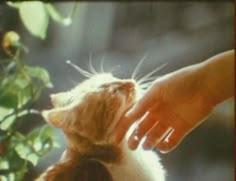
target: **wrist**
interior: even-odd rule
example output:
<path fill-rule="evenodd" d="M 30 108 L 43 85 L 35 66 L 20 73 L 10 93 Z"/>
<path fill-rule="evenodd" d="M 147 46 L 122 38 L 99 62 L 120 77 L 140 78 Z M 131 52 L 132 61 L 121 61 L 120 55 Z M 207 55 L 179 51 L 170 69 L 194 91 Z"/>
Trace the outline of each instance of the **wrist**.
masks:
<path fill-rule="evenodd" d="M 213 107 L 234 95 L 234 68 L 233 64 L 234 64 L 233 60 L 234 52 L 232 51 L 227 51 L 229 52 L 222 53 L 211 58 L 199 64 L 198 73 L 199 74 L 201 74 L 202 83 L 201 88 L 202 95 L 204 95 L 205 102 L 209 104 Z"/>

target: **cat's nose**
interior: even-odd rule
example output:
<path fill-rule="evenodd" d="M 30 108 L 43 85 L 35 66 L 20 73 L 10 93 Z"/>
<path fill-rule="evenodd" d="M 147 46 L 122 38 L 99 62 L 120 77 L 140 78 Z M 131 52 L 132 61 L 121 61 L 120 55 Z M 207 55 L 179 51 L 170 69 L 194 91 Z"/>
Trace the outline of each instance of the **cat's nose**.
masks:
<path fill-rule="evenodd" d="M 116 82 L 112 84 L 113 88 L 115 88 L 121 90 L 131 90 L 135 88 L 135 82 L 133 80 L 129 79 L 125 80 L 121 80 L 123 81 Z"/>
<path fill-rule="evenodd" d="M 124 82 L 122 86 L 122 88 L 129 89 L 133 89 L 135 86 L 135 82 L 132 80 L 128 80 L 124 81 Z"/>

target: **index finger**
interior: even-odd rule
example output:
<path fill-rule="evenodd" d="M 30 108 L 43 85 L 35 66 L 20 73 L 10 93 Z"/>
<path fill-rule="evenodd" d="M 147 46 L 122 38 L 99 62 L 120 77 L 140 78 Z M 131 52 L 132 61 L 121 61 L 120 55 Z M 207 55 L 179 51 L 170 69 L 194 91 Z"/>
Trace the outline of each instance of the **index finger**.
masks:
<path fill-rule="evenodd" d="M 134 107 L 130 110 L 123 116 L 118 124 L 117 128 L 116 129 L 116 143 L 120 143 L 120 142 L 123 138 L 129 128 L 134 122 L 145 114 L 154 102 L 154 100 L 149 98 L 149 97 L 144 95 L 144 97 L 134 105 Z"/>

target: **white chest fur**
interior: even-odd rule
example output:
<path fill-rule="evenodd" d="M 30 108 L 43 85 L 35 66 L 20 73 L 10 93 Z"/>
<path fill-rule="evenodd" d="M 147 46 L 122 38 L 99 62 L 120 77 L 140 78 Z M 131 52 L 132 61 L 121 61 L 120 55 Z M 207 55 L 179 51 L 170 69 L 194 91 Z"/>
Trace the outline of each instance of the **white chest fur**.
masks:
<path fill-rule="evenodd" d="M 151 151 L 147 151 L 143 150 L 140 146 L 137 150 L 134 151 L 130 150 L 127 145 L 127 140 L 125 143 L 124 140 L 121 144 L 123 155 L 122 161 L 118 164 L 106 165 L 107 169 L 109 170 L 113 177 L 114 181 L 165 181 L 165 172 L 160 162 L 160 160 L 158 156 L 155 152 Z"/>

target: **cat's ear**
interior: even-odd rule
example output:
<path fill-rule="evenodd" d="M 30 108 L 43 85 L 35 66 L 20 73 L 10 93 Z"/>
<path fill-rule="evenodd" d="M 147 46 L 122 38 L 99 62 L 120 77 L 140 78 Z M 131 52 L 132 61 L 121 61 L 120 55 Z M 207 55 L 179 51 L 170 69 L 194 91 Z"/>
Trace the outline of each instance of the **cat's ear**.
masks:
<path fill-rule="evenodd" d="M 60 92 L 62 93 L 52 94 L 50 95 L 51 101 L 54 107 L 58 107 L 62 106 L 65 101 L 66 97 L 67 99 L 68 93 L 66 92 Z"/>
<path fill-rule="evenodd" d="M 64 123 L 67 118 L 68 120 L 68 116 L 70 111 L 68 109 L 64 108 L 58 108 L 54 109 L 42 111 L 42 115 L 45 120 L 49 123 L 55 126 L 56 127 L 61 128 L 63 125 L 63 121 Z"/>

